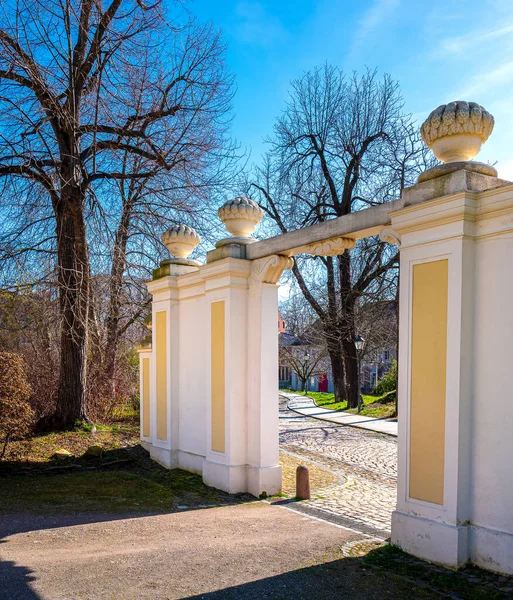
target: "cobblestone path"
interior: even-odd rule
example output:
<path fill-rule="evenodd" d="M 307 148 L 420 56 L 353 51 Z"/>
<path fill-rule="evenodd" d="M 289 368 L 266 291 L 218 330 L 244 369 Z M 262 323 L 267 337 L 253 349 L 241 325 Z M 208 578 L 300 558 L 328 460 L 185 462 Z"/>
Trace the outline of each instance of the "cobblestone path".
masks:
<path fill-rule="evenodd" d="M 280 397 L 280 445 L 281 451 L 313 462 L 332 472 L 337 478 L 337 483 L 321 489 L 312 489 L 312 499 L 296 505 L 327 513 L 329 517 L 340 517 L 343 524 L 384 537 L 390 533 L 391 514 L 396 504 L 397 438 L 356 428 L 334 425 L 320 420 L 302 416 L 287 409 L 285 398 Z"/>

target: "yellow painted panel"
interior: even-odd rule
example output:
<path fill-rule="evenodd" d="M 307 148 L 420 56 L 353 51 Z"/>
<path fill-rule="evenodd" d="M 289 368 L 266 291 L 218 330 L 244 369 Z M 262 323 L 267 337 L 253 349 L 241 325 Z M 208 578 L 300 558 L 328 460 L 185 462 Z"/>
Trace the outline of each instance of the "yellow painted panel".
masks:
<path fill-rule="evenodd" d="M 442 505 L 444 497 L 444 468 L 446 380 L 447 334 L 448 291 L 448 259 L 413 265 L 412 329 L 411 365 L 410 453 L 409 496 L 413 498 Z"/>
<path fill-rule="evenodd" d="M 212 451 L 225 452 L 225 301 L 219 301 L 211 304 L 211 411 Z"/>
<path fill-rule="evenodd" d="M 156 354 L 155 358 L 156 362 L 156 424 L 157 438 L 163 440 L 167 440 L 167 316 L 165 311 L 156 312 Z"/>
<path fill-rule="evenodd" d="M 150 436 L 150 358 L 143 358 L 142 363 L 142 388 L 143 396 L 142 400 L 143 410 L 143 434 L 146 438 Z"/>

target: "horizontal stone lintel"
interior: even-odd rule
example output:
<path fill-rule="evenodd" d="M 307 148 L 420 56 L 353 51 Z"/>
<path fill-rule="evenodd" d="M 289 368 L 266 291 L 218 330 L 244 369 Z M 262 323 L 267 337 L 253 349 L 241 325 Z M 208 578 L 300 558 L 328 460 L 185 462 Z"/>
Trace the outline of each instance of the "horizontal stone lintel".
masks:
<path fill-rule="evenodd" d="M 391 224 L 390 214 L 412 205 L 423 203 L 438 198 L 463 192 L 481 192 L 494 188 L 513 185 L 509 182 L 495 177 L 474 172 L 471 168 L 464 168 L 417 184 L 409 188 L 405 188 L 400 199 L 387 203 L 378 205 L 324 222 L 259 241 L 245 248 L 247 259 L 253 260 L 275 254 L 293 255 L 306 246 L 310 244 L 337 237 L 343 237 L 357 239 L 379 234 L 381 228 Z"/>

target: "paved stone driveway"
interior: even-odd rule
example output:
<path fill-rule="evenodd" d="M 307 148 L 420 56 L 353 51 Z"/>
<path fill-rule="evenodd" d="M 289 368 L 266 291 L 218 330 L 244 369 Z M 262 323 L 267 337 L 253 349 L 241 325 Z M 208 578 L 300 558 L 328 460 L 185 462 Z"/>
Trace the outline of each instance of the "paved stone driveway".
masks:
<path fill-rule="evenodd" d="M 382 537 L 387 537 L 390 532 L 391 514 L 396 504 L 397 438 L 350 427 L 338 426 L 315 419 L 302 416 L 287 409 L 285 399 L 280 396 L 280 446 L 283 451 L 319 464 L 336 475 L 339 481 L 335 484 L 318 490 L 312 490 L 312 500 L 299 503 L 297 508 L 304 507 L 313 509 L 331 518 L 356 529 Z"/>

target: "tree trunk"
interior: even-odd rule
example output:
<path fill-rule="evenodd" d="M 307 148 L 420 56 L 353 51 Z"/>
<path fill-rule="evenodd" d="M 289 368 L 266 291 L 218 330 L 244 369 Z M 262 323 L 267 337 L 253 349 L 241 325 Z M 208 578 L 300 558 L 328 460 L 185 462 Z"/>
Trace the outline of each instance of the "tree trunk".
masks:
<path fill-rule="evenodd" d="M 61 318 L 61 342 L 60 369 L 56 410 L 54 417 L 54 426 L 61 428 L 73 425 L 75 421 L 87 418 L 86 403 L 86 370 L 88 327 L 88 312 L 90 279 L 89 262 L 85 223 L 83 214 L 84 200 L 80 187 L 64 186 L 56 212 L 58 272 Z"/>
<path fill-rule="evenodd" d="M 126 245 L 128 237 L 124 221 L 123 219 L 117 232 L 114 248 L 110 280 L 109 299 L 109 308 L 106 326 L 106 343 L 104 359 L 104 371 L 105 385 L 110 391 L 113 396 L 115 392 L 114 379 L 115 381 L 115 368 L 119 339 L 119 326 L 123 277 L 126 261 Z"/>
<path fill-rule="evenodd" d="M 358 379 L 358 364 L 355 345 L 352 339 L 343 339 L 344 358 L 344 362 L 346 377 L 346 387 L 348 406 L 350 408 L 357 408 L 358 404 L 358 398 L 360 391 L 360 383 Z"/>
<path fill-rule="evenodd" d="M 339 309 L 337 301 L 335 261 L 334 257 L 326 257 L 327 279 L 328 304 L 326 317 L 323 321 L 323 326 L 326 344 L 331 364 L 334 389 L 335 402 L 343 402 L 346 398 L 345 371 L 343 357 L 343 349 L 341 343 L 341 334 L 339 326 Z"/>
<path fill-rule="evenodd" d="M 355 326 L 354 315 L 356 296 L 355 292 L 352 288 L 350 256 L 347 250 L 343 255 L 339 256 L 339 278 L 341 307 L 340 314 L 340 330 L 343 360 L 344 360 L 346 391 L 346 396 L 349 408 L 357 408 L 360 389 L 360 383 L 358 380 L 358 369 L 356 349 L 354 344 L 355 334 Z"/>
<path fill-rule="evenodd" d="M 134 202 L 134 198 L 132 194 L 124 203 L 123 210 L 116 234 L 110 278 L 109 299 L 109 308 L 106 326 L 106 342 L 103 373 L 105 390 L 109 390 L 111 396 L 115 395 L 115 369 L 119 340 L 119 328 L 121 304 L 121 297 L 123 278 L 126 266 L 126 250 L 128 241 L 130 224 Z"/>
<path fill-rule="evenodd" d="M 341 346 L 335 343 L 330 340 L 327 345 L 328 352 L 331 366 L 334 391 L 335 402 L 343 402 L 346 398 L 345 372 Z"/>
<path fill-rule="evenodd" d="M 345 310 L 341 315 L 342 327 L 341 325 L 342 337 L 342 344 L 345 373 L 346 389 L 348 408 L 357 408 L 360 391 L 360 384 L 358 370 L 358 360 L 357 353 L 354 341 L 356 335 L 354 311 L 354 304 L 351 300 L 346 303 Z"/>

